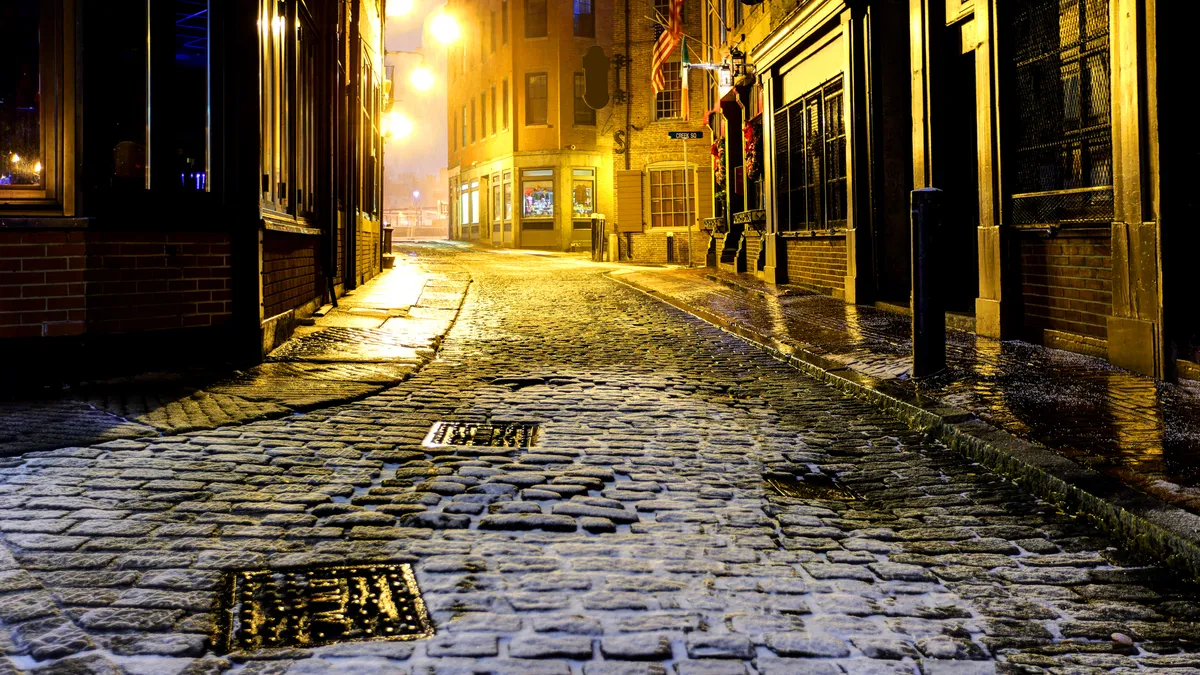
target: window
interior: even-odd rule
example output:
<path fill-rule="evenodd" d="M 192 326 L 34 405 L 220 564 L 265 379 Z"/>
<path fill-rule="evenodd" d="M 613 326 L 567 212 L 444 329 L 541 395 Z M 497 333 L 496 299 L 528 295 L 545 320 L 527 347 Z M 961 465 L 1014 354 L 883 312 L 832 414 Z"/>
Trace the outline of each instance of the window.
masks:
<path fill-rule="evenodd" d="M 470 139 L 473 144 L 477 139 L 476 112 L 476 103 L 473 98 L 470 103 Z"/>
<path fill-rule="evenodd" d="M 738 27 L 742 25 L 744 18 L 744 10 L 740 0 L 735 0 L 733 3 L 733 13 L 731 27 Z"/>
<path fill-rule="evenodd" d="M 839 77 L 809 92 L 775 114 L 775 192 L 777 220 L 780 231 L 845 228 L 847 205 L 846 178 L 846 147 L 842 79 Z"/>
<path fill-rule="evenodd" d="M 467 137 L 467 108 L 464 104 L 461 111 L 461 141 L 462 147 L 466 147 L 468 142 Z"/>
<path fill-rule="evenodd" d="M 660 18 L 664 23 L 669 19 L 670 5 L 671 0 L 654 0 L 654 11 L 657 16 L 654 18 Z M 686 21 L 687 13 L 687 0 L 685 0 L 681 6 L 681 19 Z M 718 4 L 723 4 L 723 0 L 718 0 Z M 736 5 L 741 0 L 733 0 Z"/>
<path fill-rule="evenodd" d="M 512 176 L 511 172 L 506 171 L 504 174 L 503 197 L 504 206 L 503 217 L 504 221 L 511 221 L 513 214 Z"/>
<path fill-rule="evenodd" d="M 503 101 L 502 105 L 503 115 L 503 128 L 507 130 L 509 127 L 509 83 L 506 77 L 502 82 L 502 89 Z"/>
<path fill-rule="evenodd" d="M 491 99 L 490 115 L 492 126 L 491 131 L 493 135 L 497 133 L 496 101 L 496 89 L 495 85 L 491 85 Z"/>
<path fill-rule="evenodd" d="M 584 102 L 585 78 L 583 73 L 575 73 L 574 78 L 574 122 L 578 125 L 590 125 L 594 126 L 596 123 L 596 111 L 590 107 Z"/>
<path fill-rule="evenodd" d="M 482 16 L 479 21 L 478 44 L 479 42 L 479 57 L 481 64 L 485 59 L 485 50 L 486 46 L 485 35 L 485 23 Z"/>
<path fill-rule="evenodd" d="M 494 175 L 492 179 L 492 220 L 497 223 L 503 219 L 502 186 L 498 176 Z"/>
<path fill-rule="evenodd" d="M 502 0 L 501 7 L 501 32 L 502 44 L 508 44 L 509 34 L 509 7 L 508 0 Z"/>
<path fill-rule="evenodd" d="M 476 225 L 480 224 L 479 201 L 479 180 L 470 181 L 470 192 L 471 224 Z"/>
<path fill-rule="evenodd" d="M 491 53 L 495 53 L 497 48 L 497 37 L 496 32 L 497 28 L 496 23 L 496 14 L 493 9 L 490 13 L 490 28 L 489 32 L 490 48 Z"/>
<path fill-rule="evenodd" d="M 44 160 L 49 161 L 43 151 L 41 88 L 43 59 L 40 47 L 42 39 L 42 1 L 5 2 L 0 7 L 0 51 L 4 65 L 0 73 L 0 154 L 0 199 L 5 199 L 13 189 L 31 188 L 41 189 L 45 173 Z"/>
<path fill-rule="evenodd" d="M 593 0 L 574 0 L 574 35 L 578 37 L 595 37 L 595 17 L 593 5 Z"/>
<path fill-rule="evenodd" d="M 487 136 L 487 119 L 486 92 L 480 94 L 480 137 L 481 139 Z"/>
<path fill-rule="evenodd" d="M 1015 225 L 1107 224 L 1114 217 L 1110 78 L 1109 3 L 1105 0 L 1019 0 L 1010 11 L 1013 38 L 1014 132 L 1008 136 L 1015 160 L 1011 162 L 1012 220 Z"/>
<path fill-rule="evenodd" d="M 546 73 L 530 73 L 526 75 L 525 100 L 525 125 L 538 125 L 547 124 L 548 118 L 547 106 L 548 102 L 548 77 Z"/>
<path fill-rule="evenodd" d="M 572 188 L 572 213 L 575 218 L 590 218 L 591 214 L 595 212 L 594 196 L 595 176 L 593 169 L 573 169 L 572 174 L 573 179 Z"/>
<path fill-rule="evenodd" d="M 459 222 L 460 228 L 470 225 L 471 221 L 470 214 L 470 196 L 468 183 L 464 182 L 460 186 Z"/>
<path fill-rule="evenodd" d="M 452 117 L 451 122 L 450 138 L 451 142 L 451 151 L 457 151 L 457 130 L 458 124 L 457 120 Z"/>
<path fill-rule="evenodd" d="M 655 119 L 679 119 L 682 114 L 682 96 L 681 65 L 678 61 L 663 63 L 663 71 L 665 87 L 655 98 Z"/>
<path fill-rule="evenodd" d="M 697 217 L 695 197 L 693 188 L 695 173 L 694 167 L 685 171 L 684 167 L 649 170 L 650 186 L 650 223 L 652 227 L 687 227 L 689 218 L 693 220 Z"/>
<path fill-rule="evenodd" d="M 311 218 L 316 215 L 317 206 L 315 202 L 317 175 L 317 129 L 319 114 L 318 94 L 319 88 L 319 55 L 317 34 L 306 12 L 301 12 L 304 18 L 297 26 L 297 121 L 295 196 L 295 215 Z M 196 189 L 202 189 L 200 178 L 207 174 L 196 172 L 191 182 Z"/>
<path fill-rule="evenodd" d="M 525 38 L 538 38 L 547 36 L 547 0 L 525 0 Z"/>
<path fill-rule="evenodd" d="M 553 182 L 553 169 L 538 169 L 536 170 L 527 170 L 522 172 L 522 182 L 523 202 L 522 215 L 523 219 L 552 219 L 554 215 Z"/>

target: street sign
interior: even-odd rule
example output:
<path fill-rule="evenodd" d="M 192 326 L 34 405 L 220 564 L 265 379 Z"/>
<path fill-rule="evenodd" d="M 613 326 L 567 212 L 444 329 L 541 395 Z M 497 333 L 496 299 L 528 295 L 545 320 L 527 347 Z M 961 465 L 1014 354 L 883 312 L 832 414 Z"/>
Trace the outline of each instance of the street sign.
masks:
<path fill-rule="evenodd" d="M 699 131 L 671 131 L 669 134 L 669 138 L 677 140 L 698 139 L 703 138 L 703 132 Z"/>

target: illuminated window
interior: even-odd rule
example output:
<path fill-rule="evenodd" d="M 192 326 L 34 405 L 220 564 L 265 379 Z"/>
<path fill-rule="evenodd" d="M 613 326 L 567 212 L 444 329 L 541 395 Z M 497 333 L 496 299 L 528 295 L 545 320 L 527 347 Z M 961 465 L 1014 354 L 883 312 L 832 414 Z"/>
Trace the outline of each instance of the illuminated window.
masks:
<path fill-rule="evenodd" d="M 574 0 L 574 35 L 578 37 L 595 37 L 595 16 L 593 4 L 593 0 Z"/>
<path fill-rule="evenodd" d="M 685 172 L 684 167 L 649 170 L 650 194 L 650 223 L 652 227 L 687 227 L 689 218 L 695 220 L 697 213 L 693 185 L 695 173 L 693 168 Z"/>
<path fill-rule="evenodd" d="M 575 218 L 588 219 L 595 210 L 594 194 L 595 186 L 595 174 L 593 169 L 572 169 L 572 213 Z"/>
<path fill-rule="evenodd" d="M 522 213 L 523 219 L 552 219 L 554 215 L 554 202 L 553 169 L 537 169 L 522 171 L 522 196 L 523 200 Z"/>

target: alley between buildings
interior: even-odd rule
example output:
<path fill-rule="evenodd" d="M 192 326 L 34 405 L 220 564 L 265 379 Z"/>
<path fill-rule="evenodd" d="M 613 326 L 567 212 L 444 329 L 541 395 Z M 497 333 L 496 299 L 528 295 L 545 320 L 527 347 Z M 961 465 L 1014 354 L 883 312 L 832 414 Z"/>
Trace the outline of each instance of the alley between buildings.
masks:
<path fill-rule="evenodd" d="M 570 257 L 427 245 L 412 252 L 461 266 L 473 279 L 461 312 L 436 358 L 398 385 L 360 401 L 240 426 L 29 453 L 0 473 L 0 616 L 1 672 L 138 674 L 485 673 L 576 675 L 724 674 L 1126 672 L 1165 667 L 1182 674 L 1200 669 L 1200 606 L 1192 589 L 1158 567 L 1133 558 L 1092 529 L 868 405 L 810 378 L 733 336 L 603 276 L 611 268 Z M 436 634 L 421 640 L 351 642 L 320 648 L 273 648 L 266 641 L 216 654 L 226 571 L 369 563 L 411 563 Z M 434 422 L 539 422 L 539 440 L 529 449 L 421 444 Z"/>

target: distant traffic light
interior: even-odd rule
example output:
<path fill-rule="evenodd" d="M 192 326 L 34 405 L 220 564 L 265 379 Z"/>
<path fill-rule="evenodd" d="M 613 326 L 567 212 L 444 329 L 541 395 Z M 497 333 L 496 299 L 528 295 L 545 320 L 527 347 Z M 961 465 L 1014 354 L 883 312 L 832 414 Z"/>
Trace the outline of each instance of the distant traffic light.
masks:
<path fill-rule="evenodd" d="M 609 103 L 608 78 L 610 59 L 599 46 L 591 46 L 582 59 L 582 64 L 584 75 L 585 89 L 583 99 L 587 106 L 594 109 L 601 109 Z"/>

